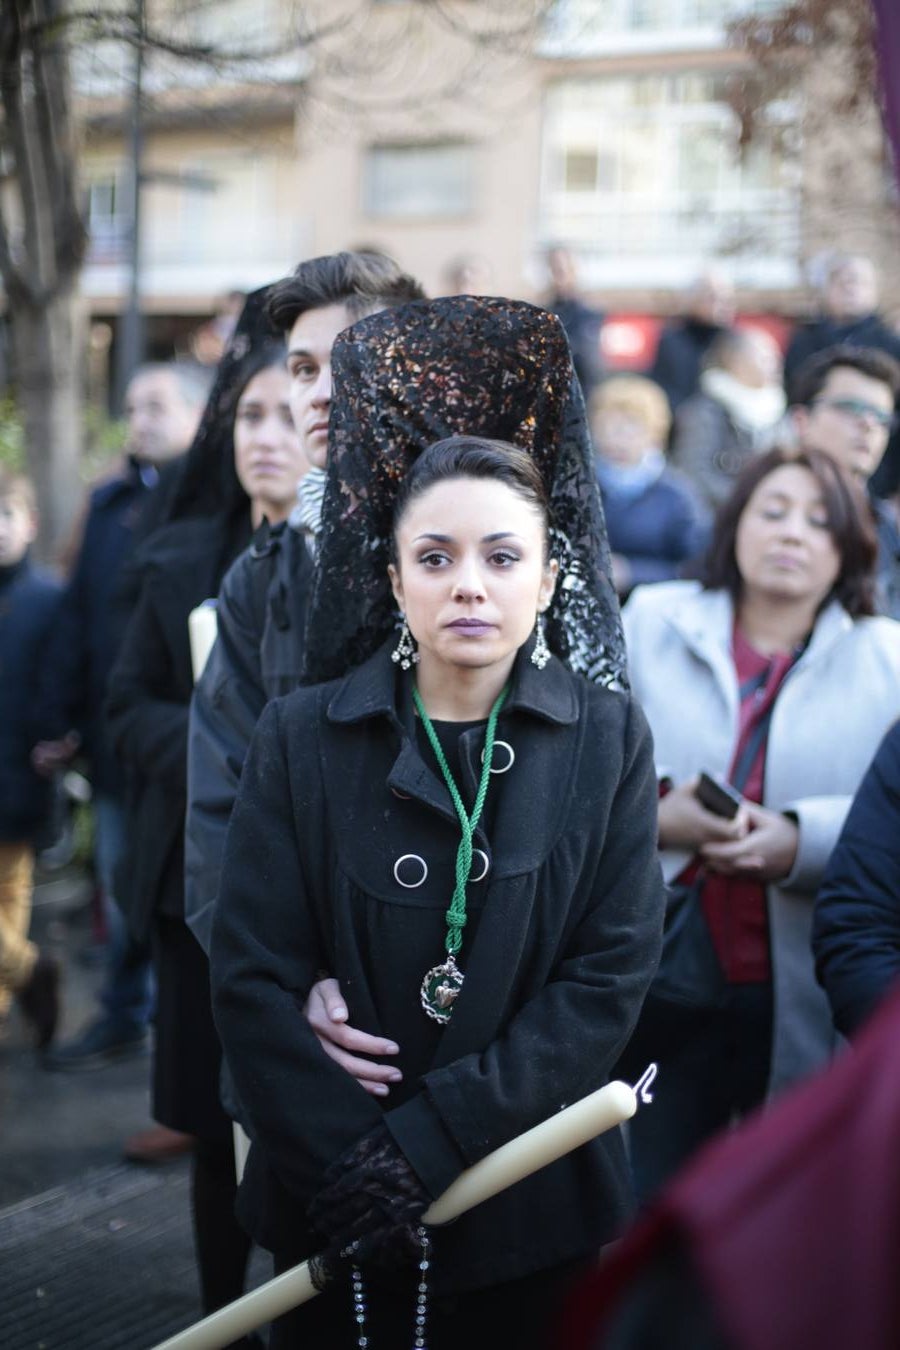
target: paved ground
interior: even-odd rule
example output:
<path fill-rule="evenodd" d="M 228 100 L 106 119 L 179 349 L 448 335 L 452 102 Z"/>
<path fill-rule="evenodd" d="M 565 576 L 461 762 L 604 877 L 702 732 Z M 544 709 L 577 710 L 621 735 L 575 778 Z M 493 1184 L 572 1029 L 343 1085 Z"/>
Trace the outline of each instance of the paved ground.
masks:
<path fill-rule="evenodd" d="M 121 1141 L 149 1124 L 148 1056 L 82 1074 L 47 1073 L 29 1047 L 27 1031 L 14 1014 L 0 1050 L 0 1347 L 4 1350 L 145 1350 L 200 1317 L 190 1229 L 187 1161 L 152 1169 L 122 1162 Z M 79 877 L 63 876 L 39 888 L 32 932 L 40 942 L 60 956 L 65 966 L 65 1012 L 61 1038 L 79 1029 L 93 1014 L 102 967 L 83 963 L 91 942 L 87 888 Z M 266 1277 L 266 1262 L 259 1256 L 253 1266 L 253 1284 Z"/>
<path fill-rule="evenodd" d="M 0 1209 L 83 1174 L 88 1169 L 119 1162 L 122 1141 L 127 1135 L 149 1125 L 149 1057 L 144 1056 L 88 1073 L 64 1074 L 43 1071 L 30 1047 L 27 1028 L 18 1020 L 14 1010 L 7 1036 L 0 1049 Z M 64 967 L 62 1040 L 78 1029 L 96 1012 L 96 990 L 102 976 L 102 966 L 82 964 L 90 943 L 90 923 L 85 882 L 64 878 L 40 889 L 31 930 L 41 943 L 60 957 Z"/>

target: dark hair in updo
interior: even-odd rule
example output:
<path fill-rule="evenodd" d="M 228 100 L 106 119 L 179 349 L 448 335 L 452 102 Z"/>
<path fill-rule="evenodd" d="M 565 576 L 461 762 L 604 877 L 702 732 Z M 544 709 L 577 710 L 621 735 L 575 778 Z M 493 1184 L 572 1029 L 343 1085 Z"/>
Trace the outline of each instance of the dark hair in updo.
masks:
<path fill-rule="evenodd" d="M 530 504 L 542 518 L 546 538 L 549 545 L 550 507 L 543 478 L 533 458 L 525 451 L 507 442 L 479 436 L 456 435 L 430 445 L 414 463 L 401 484 L 394 503 L 392 529 L 392 557 L 396 562 L 396 531 L 411 502 L 439 483 L 457 479 L 479 479 L 501 482 Z"/>

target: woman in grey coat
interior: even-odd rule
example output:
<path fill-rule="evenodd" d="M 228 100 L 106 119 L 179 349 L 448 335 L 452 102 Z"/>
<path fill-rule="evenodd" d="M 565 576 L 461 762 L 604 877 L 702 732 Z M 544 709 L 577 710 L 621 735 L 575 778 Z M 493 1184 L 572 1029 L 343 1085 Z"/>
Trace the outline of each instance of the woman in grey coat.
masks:
<path fill-rule="evenodd" d="M 748 465 L 718 520 L 703 582 L 676 582 L 635 590 L 624 612 L 631 682 L 651 724 L 660 789 L 660 850 L 666 881 L 702 881 L 702 908 L 727 984 L 722 1006 L 702 1026 L 681 1027 L 681 1041 L 662 1051 L 659 1088 L 653 1111 L 633 1124 L 634 1159 L 640 1192 L 650 1193 L 710 1134 L 826 1060 L 836 1040 L 828 1007 L 814 975 L 810 943 L 813 899 L 855 791 L 882 736 L 900 710 L 900 624 L 873 615 L 874 539 L 865 506 L 831 459 L 821 454 L 773 451 Z M 700 772 L 728 779 L 751 746 L 742 804 L 732 820 L 706 810 L 694 794 Z M 640 1032 L 647 1045 L 664 1044 L 661 1018 L 653 1019 L 651 999 Z"/>

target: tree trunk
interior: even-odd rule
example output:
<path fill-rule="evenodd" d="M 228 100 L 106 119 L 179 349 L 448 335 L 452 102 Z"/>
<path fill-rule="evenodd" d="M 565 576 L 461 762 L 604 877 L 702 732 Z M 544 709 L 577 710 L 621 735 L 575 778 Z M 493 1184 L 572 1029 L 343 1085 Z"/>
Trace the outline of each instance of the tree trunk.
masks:
<path fill-rule="evenodd" d="M 28 469 L 35 482 L 40 516 L 40 528 L 36 552 L 46 561 L 56 561 L 69 538 L 76 517 L 81 508 L 83 492 L 78 473 L 83 433 L 81 352 L 83 329 L 81 306 L 76 288 L 67 288 L 40 308 L 26 303 L 11 309 L 14 360 L 19 406 L 23 416 Z"/>

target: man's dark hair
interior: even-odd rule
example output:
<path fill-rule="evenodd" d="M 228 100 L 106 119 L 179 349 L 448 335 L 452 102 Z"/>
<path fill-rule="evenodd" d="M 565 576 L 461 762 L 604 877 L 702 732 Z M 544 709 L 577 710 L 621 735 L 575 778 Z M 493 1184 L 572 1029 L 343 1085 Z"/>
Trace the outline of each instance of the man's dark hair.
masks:
<path fill-rule="evenodd" d="M 829 347 L 805 360 L 794 375 L 789 393 L 789 402 L 795 406 L 810 406 L 821 394 L 832 371 L 837 368 L 845 368 L 855 370 L 867 377 L 885 384 L 895 400 L 900 390 L 900 363 L 888 354 L 878 349 L 857 347 L 849 344 L 840 344 Z"/>
<path fill-rule="evenodd" d="M 742 516 L 757 487 L 772 473 L 785 466 L 797 466 L 808 470 L 819 485 L 825 505 L 828 529 L 841 559 L 840 571 L 827 601 L 835 597 L 854 619 L 874 614 L 875 569 L 878 547 L 869 503 L 855 483 L 843 472 L 833 458 L 820 450 L 810 449 L 775 448 L 767 453 L 753 457 L 738 477 L 730 495 L 719 509 L 710 546 L 701 571 L 701 583 L 706 590 L 726 590 L 737 606 L 743 591 L 743 581 L 736 558 L 736 538 Z"/>
<path fill-rule="evenodd" d="M 412 276 L 403 272 L 392 258 L 376 250 L 360 250 L 323 256 L 300 263 L 292 274 L 273 286 L 268 303 L 269 318 L 279 331 L 287 333 L 302 313 L 333 304 L 345 304 L 352 322 L 380 309 L 426 298 L 424 290 Z"/>

